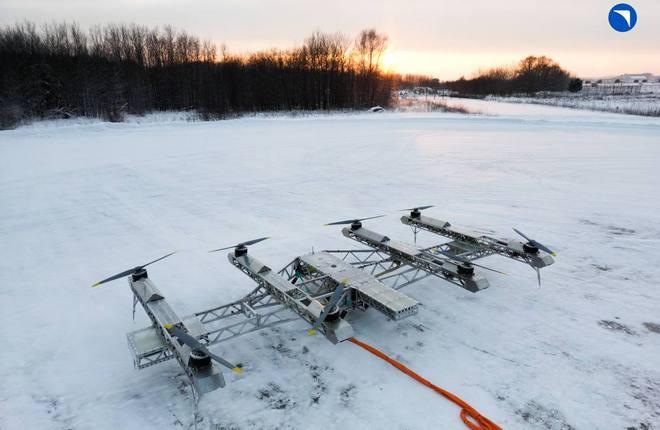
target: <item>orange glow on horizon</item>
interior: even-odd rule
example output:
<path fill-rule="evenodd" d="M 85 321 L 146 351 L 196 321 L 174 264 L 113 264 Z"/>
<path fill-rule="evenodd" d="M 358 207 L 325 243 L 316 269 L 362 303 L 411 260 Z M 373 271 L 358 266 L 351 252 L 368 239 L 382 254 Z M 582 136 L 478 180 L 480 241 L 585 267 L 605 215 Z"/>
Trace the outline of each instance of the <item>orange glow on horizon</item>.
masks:
<path fill-rule="evenodd" d="M 389 48 L 385 53 L 381 63 L 385 70 L 401 74 L 413 74 L 426 75 L 444 80 L 455 80 L 463 76 L 467 78 L 473 77 L 483 70 L 501 66 L 511 66 L 516 64 L 522 59 L 530 55 L 545 55 L 556 61 L 565 69 L 576 76 L 587 78 L 613 76 L 622 73 L 621 66 L 611 60 L 610 52 L 551 51 L 529 52 L 525 51 L 515 52 L 453 52 L 431 51 L 408 51 Z M 660 56 L 653 56 L 649 53 L 627 54 L 626 63 L 626 72 L 633 73 L 656 72 L 660 71 Z M 653 67 L 649 67 L 649 58 L 653 59 Z"/>

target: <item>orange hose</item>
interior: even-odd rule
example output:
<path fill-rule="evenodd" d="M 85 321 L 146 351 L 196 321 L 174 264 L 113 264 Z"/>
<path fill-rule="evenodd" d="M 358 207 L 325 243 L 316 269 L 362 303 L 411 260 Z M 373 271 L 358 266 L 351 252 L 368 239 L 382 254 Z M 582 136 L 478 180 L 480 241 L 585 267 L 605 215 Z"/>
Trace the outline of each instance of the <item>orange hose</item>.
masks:
<path fill-rule="evenodd" d="M 349 338 L 348 340 L 382 359 L 399 370 L 412 378 L 443 396 L 457 405 L 461 408 L 460 417 L 467 427 L 472 430 L 503 430 L 499 426 L 483 416 L 471 406 L 457 396 L 435 385 L 402 364 L 386 355 L 377 349 L 354 338 Z"/>

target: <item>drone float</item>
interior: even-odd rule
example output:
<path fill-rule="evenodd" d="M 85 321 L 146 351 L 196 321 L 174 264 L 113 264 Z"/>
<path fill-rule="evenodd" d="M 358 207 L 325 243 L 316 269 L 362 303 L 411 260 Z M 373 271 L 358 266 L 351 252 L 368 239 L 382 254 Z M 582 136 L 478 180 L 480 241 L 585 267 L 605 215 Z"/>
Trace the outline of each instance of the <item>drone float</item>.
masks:
<path fill-rule="evenodd" d="M 93 287 L 127 276 L 133 296 L 133 317 L 138 302 L 151 320 L 151 326 L 126 334 L 136 369 L 142 369 L 173 359 L 177 361 L 189 379 L 196 398 L 226 385 L 221 367 L 240 373 L 242 368 L 208 349 L 234 338 L 299 319 L 305 320 L 310 326 L 309 334 L 321 333 L 334 344 L 353 338 L 353 328 L 346 319 L 349 312 L 373 308 L 395 321 L 418 313 L 419 303 L 398 290 L 428 277 L 435 277 L 475 293 L 488 288 L 488 280 L 480 273 L 480 269 L 502 273 L 473 261 L 496 254 L 527 264 L 536 270 L 540 285 L 540 269 L 554 263 L 554 251 L 514 228 L 525 241 L 497 238 L 456 227 L 446 221 L 422 215 L 421 211 L 434 206 L 422 206 L 403 210 L 410 213 L 400 218 L 402 223 L 411 226 L 416 237 L 420 229 L 451 240 L 441 244 L 426 248 L 392 239 L 363 226 L 363 222 L 380 216 L 332 222 L 325 225 L 347 225 L 342 230 L 343 235 L 366 246 L 362 249 L 326 250 L 298 256 L 279 271 L 275 271 L 249 253 L 247 248 L 269 238 L 263 237 L 209 252 L 231 250 L 227 255 L 230 263 L 258 284 L 252 291 L 239 300 L 182 317 L 178 316 L 167 302 L 165 297 L 149 278 L 146 267 L 172 255 L 171 253 L 145 264 L 122 272 L 95 283 Z"/>

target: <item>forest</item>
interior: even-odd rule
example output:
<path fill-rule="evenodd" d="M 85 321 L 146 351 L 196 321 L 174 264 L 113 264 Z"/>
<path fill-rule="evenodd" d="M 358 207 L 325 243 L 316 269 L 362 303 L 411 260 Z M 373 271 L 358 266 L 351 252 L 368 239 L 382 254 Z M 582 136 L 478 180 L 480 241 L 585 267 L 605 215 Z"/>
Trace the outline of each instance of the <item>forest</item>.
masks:
<path fill-rule="evenodd" d="M 12 128 L 22 121 L 41 118 L 64 118 L 76 116 L 99 117 L 112 121 L 121 121 L 125 115 L 167 110 L 195 110 L 206 118 L 220 118 L 247 112 L 290 110 L 325 110 L 362 108 L 376 105 L 388 106 L 398 78 L 381 70 L 381 57 L 387 46 L 387 36 L 372 29 L 364 30 L 354 39 L 339 33 L 316 32 L 305 39 L 301 46 L 289 49 L 275 49 L 243 55 L 230 54 L 226 48 L 172 27 L 150 28 L 134 24 L 96 26 L 84 32 L 76 23 L 55 23 L 37 27 L 34 23 L 27 22 L 0 28 L 0 128 Z"/>
<path fill-rule="evenodd" d="M 462 95 L 473 95 L 477 96 L 492 95 L 530 94 L 542 91 L 580 91 L 583 82 L 578 78 L 574 78 L 556 62 L 545 56 L 528 56 L 512 67 L 498 67 L 480 72 L 473 78 L 469 79 L 461 78 L 457 80 L 443 83 L 443 87 Z"/>
<path fill-rule="evenodd" d="M 169 26 L 152 28 L 133 24 L 96 26 L 84 31 L 75 23 L 52 23 L 37 27 L 35 23 L 26 22 L 0 28 L 0 129 L 7 129 L 35 119 L 94 117 L 116 122 L 122 121 L 126 114 L 142 114 L 158 111 L 195 111 L 204 119 L 225 118 L 251 112 L 365 109 L 374 106 L 389 107 L 395 90 L 419 87 L 448 90 L 458 96 L 510 95 L 543 91 L 579 91 L 581 83 L 550 58 L 530 56 L 511 67 L 499 67 L 480 72 L 473 78 L 446 82 L 424 75 L 399 75 L 382 70 L 381 59 L 388 46 L 388 37 L 374 29 L 365 29 L 354 38 L 338 33 L 314 32 L 299 46 L 287 49 L 274 49 L 240 55 L 230 53 L 226 48 Z"/>

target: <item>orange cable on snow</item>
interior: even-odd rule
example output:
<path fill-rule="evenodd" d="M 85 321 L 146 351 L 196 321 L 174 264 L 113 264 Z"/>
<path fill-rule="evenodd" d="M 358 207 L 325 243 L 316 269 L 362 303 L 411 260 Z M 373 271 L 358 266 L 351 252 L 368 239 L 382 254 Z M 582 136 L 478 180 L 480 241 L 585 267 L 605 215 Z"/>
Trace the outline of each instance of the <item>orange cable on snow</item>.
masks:
<path fill-rule="evenodd" d="M 499 426 L 482 415 L 466 402 L 457 396 L 435 385 L 419 375 L 399 362 L 393 359 L 377 349 L 354 338 L 349 338 L 348 340 L 382 359 L 402 372 L 446 398 L 461 407 L 460 417 L 467 427 L 472 430 L 503 430 Z"/>

